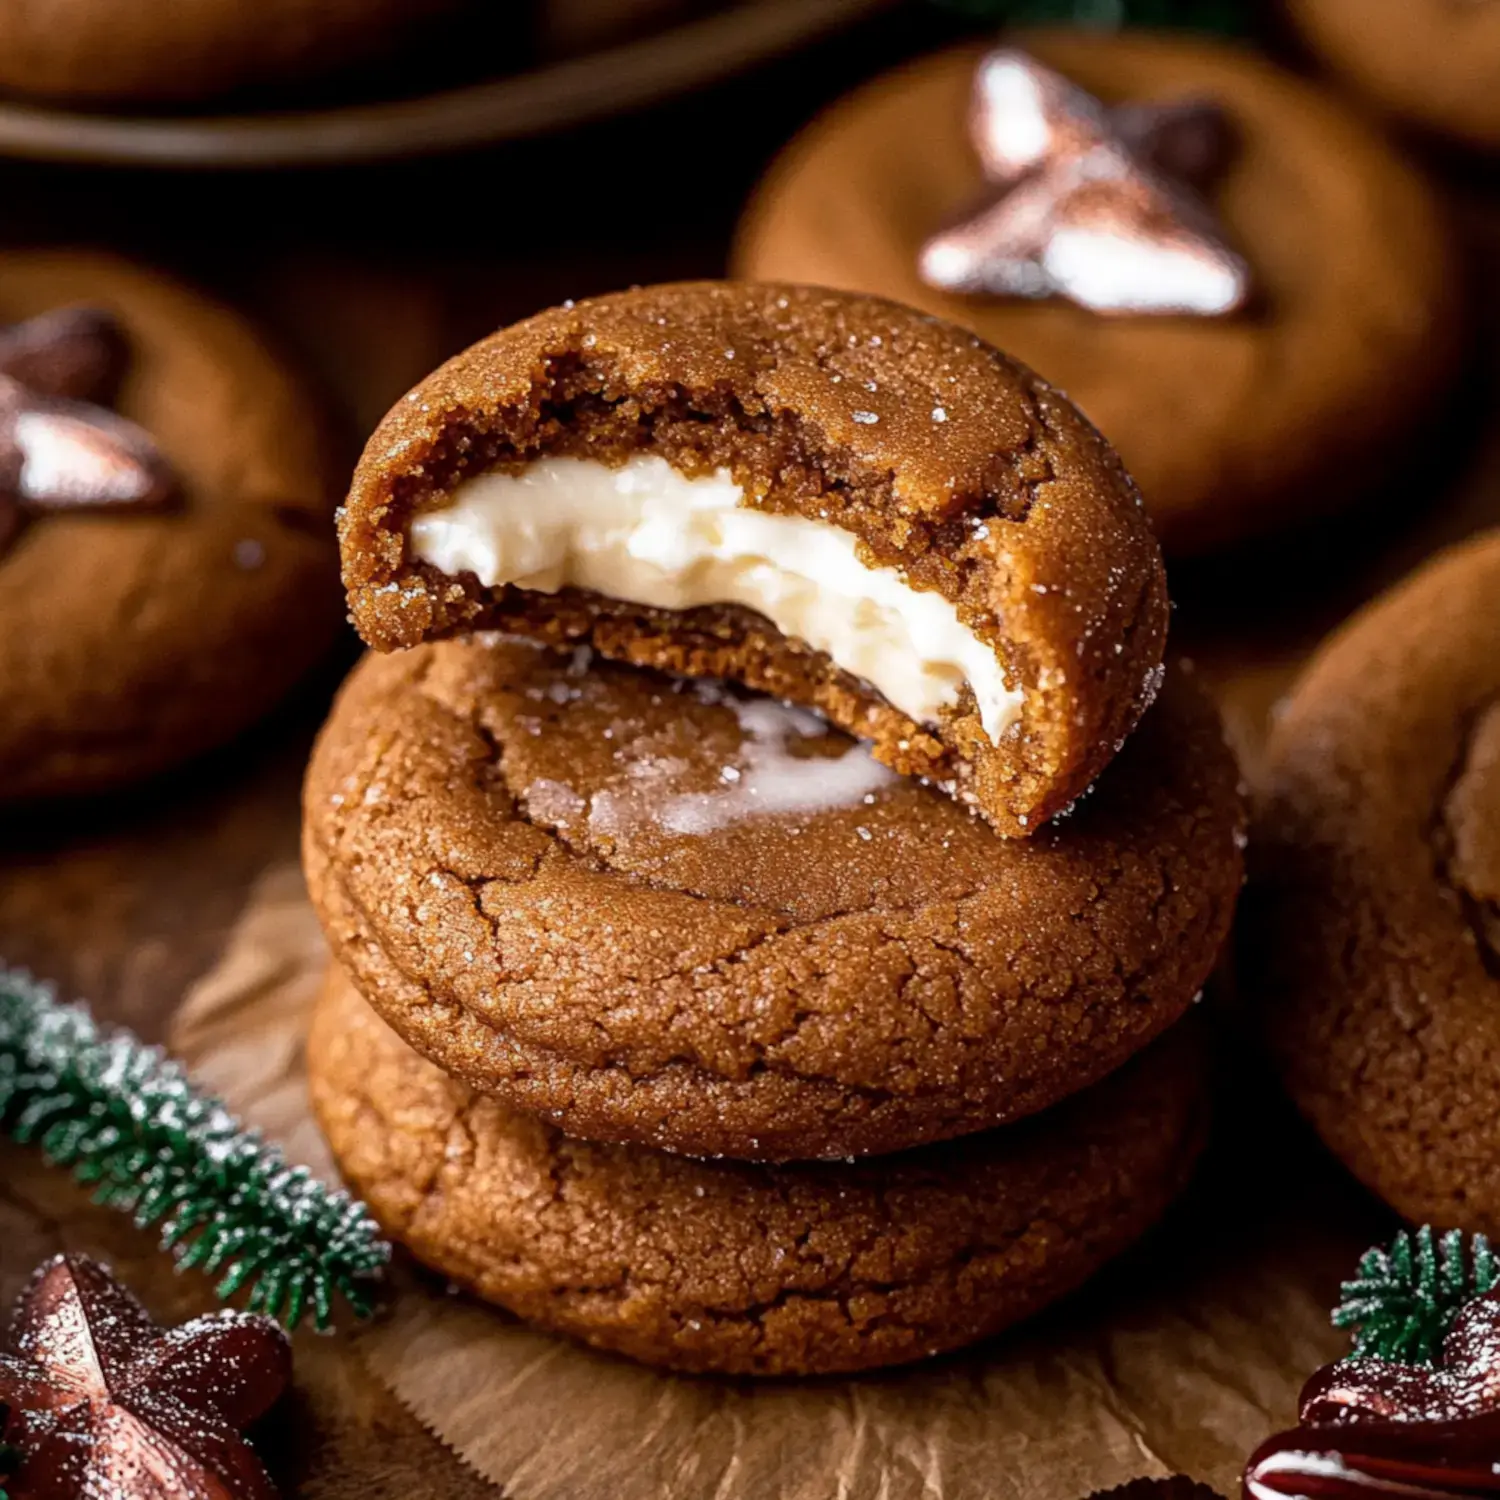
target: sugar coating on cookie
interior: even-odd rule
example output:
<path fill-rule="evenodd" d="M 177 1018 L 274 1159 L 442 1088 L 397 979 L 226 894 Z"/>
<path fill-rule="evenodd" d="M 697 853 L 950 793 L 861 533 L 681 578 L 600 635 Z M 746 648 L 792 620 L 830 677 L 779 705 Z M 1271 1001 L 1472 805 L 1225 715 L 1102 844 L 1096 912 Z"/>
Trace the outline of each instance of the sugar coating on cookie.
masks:
<path fill-rule="evenodd" d="M 1117 1067 L 1186 1011 L 1213 966 L 1238 894 L 1241 868 L 1238 776 L 1212 708 L 1187 675 L 1172 670 L 1155 706 L 1087 798 L 1028 841 L 1006 840 L 938 790 L 893 773 L 813 713 L 725 684 L 640 671 L 579 651 L 568 657 L 523 640 L 485 638 L 368 657 L 347 683 L 318 742 L 305 784 L 304 861 L 311 895 L 334 953 L 382 1016 L 415 1048 L 464 1081 L 579 1136 L 752 1160 L 827 1158 L 888 1151 L 984 1129 L 1044 1108 Z"/>
<path fill-rule="evenodd" d="M 1206 1137 L 1207 1093 L 1200 1042 L 1191 1026 L 1174 1033 L 1087 1094 L 1034 1121 L 948 1147 L 858 1163 L 772 1167 L 703 1162 L 649 1150 L 589 1145 L 470 1091 L 409 1050 L 334 969 L 319 1001 L 307 1049 L 313 1106 L 344 1175 L 393 1237 L 442 1275 L 540 1326 L 652 1364 L 681 1370 L 765 1376 L 827 1374 L 913 1361 L 993 1335 L 1073 1290 L 1150 1226 L 1184 1186 Z"/>
<path fill-rule="evenodd" d="M 1240 969 L 1290 1093 L 1333 1151 L 1360 1179 L 1411 1221 L 1500 1233 L 1500 740 L 1500 535 L 1491 533 L 1434 560 L 1343 628 L 1309 666 L 1275 724 L 1257 830 Z"/>
<path fill-rule="evenodd" d="M 341 541 L 353 620 L 368 643 L 384 651 L 475 628 L 499 628 L 559 644 L 587 642 L 608 656 L 690 674 L 734 679 L 822 711 L 900 772 L 929 777 L 974 806 L 1004 834 L 1028 834 L 1083 792 L 1136 722 L 1156 689 L 1167 620 L 1162 564 L 1133 487 L 1109 449 L 1061 396 L 968 333 L 886 302 L 803 288 L 702 283 L 646 289 L 553 310 L 495 335 L 446 365 L 395 408 L 368 443 L 341 520 Z"/>

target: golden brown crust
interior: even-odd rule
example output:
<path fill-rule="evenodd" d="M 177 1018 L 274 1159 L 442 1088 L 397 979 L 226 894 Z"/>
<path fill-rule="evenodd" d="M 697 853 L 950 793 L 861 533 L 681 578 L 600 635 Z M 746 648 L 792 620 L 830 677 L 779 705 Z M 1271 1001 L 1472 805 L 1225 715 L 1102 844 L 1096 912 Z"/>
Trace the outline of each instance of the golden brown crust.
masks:
<path fill-rule="evenodd" d="M 1423 437 L 1458 365 L 1464 326 L 1463 275 L 1441 200 L 1380 131 L 1332 97 L 1246 48 L 1145 30 L 1101 34 L 1077 29 L 1018 34 L 1017 43 L 1107 101 L 1213 98 L 1224 105 L 1242 145 L 1212 199 L 1233 243 L 1246 254 L 1260 286 L 1260 310 L 1237 319 L 1104 318 L 1060 300 L 1029 302 L 959 297 L 927 287 L 917 275 L 917 252 L 928 235 L 982 191 L 980 168 L 963 123 L 977 46 L 940 53 L 882 77 L 835 104 L 790 145 L 757 191 L 742 223 L 732 264 L 739 275 L 812 281 L 888 296 L 972 328 L 1062 388 L 1120 449 L 1169 555 L 1201 552 L 1329 511 L 1387 479 L 1392 458 Z M 1367 32 L 1365 0 L 1346 0 L 1354 24 Z M 1430 0 L 1382 0 L 1382 8 L 1417 8 Z"/>
<path fill-rule="evenodd" d="M 1241 966 L 1291 1094 L 1328 1144 L 1360 1178 L 1410 1220 L 1500 1233 L 1500 682 L 1500 535 L 1492 534 L 1443 555 L 1346 625 L 1323 649 L 1298 684 L 1272 735 L 1265 800 L 1257 825 L 1255 876 Z"/>
<path fill-rule="evenodd" d="M 1205 1138 L 1207 1095 L 1197 1037 L 1180 1029 L 1109 1080 L 1045 1117 L 952 1146 L 852 1165 L 771 1167 L 703 1163 L 640 1149 L 588 1145 L 465 1089 L 405 1047 L 334 969 L 315 1016 L 307 1054 L 314 1106 L 346 1178 L 394 1237 L 445 1276 L 547 1328 L 650 1363 L 691 1371 L 762 1375 L 834 1373 L 914 1360 L 994 1334 L 1068 1293 L 1143 1232 L 1183 1187 Z"/>
<path fill-rule="evenodd" d="M 1164 570 L 1134 489 L 1109 448 L 1061 395 L 967 333 L 886 302 L 803 288 L 697 283 L 639 290 L 552 310 L 491 336 L 440 369 L 393 409 L 369 441 L 340 521 L 344 572 L 354 623 L 369 644 L 384 651 L 463 631 L 492 628 L 588 644 L 639 665 L 724 677 L 817 707 L 845 729 L 874 739 L 881 757 L 904 772 L 956 784 L 1002 834 L 1028 834 L 1084 791 L 1137 721 L 1154 691 L 1168 623 Z M 866 562 L 900 568 L 911 583 L 951 599 L 965 623 L 996 647 L 1010 683 L 1026 693 L 1020 727 L 991 746 L 968 693 L 936 729 L 917 725 L 874 692 L 747 611 L 712 609 L 677 614 L 616 605 L 576 591 L 554 596 L 482 588 L 471 574 L 452 580 L 406 555 L 405 526 L 463 476 L 553 453 L 585 453 L 614 463 L 648 449 L 689 474 L 729 467 L 754 505 L 832 521 L 855 534 Z"/>
<path fill-rule="evenodd" d="M 120 410 L 151 433 L 183 482 L 183 505 L 155 515 L 49 514 L 33 521 L 0 560 L 0 801 L 93 790 L 162 770 L 233 736 L 263 714 L 331 644 L 339 628 L 339 599 L 332 534 L 333 480 L 316 403 L 235 314 L 158 275 L 104 255 L 49 251 L 0 254 L 0 324 L 75 303 L 99 305 L 118 316 L 133 354 L 119 399 Z"/>
<path fill-rule="evenodd" d="M 911 780 L 895 779 L 850 807 L 756 816 L 705 832 L 671 833 L 662 823 L 663 797 L 710 792 L 744 753 L 744 730 L 730 708 L 654 675 L 600 662 L 586 669 L 524 644 L 448 643 L 364 661 L 344 689 L 315 751 L 306 785 L 304 854 L 310 889 L 335 953 L 382 1015 L 418 1050 L 469 1083 L 582 1136 L 748 1158 L 789 1159 L 883 1152 L 979 1129 L 1041 1109 L 1115 1068 L 1184 1012 L 1212 966 L 1238 896 L 1240 811 L 1235 770 L 1208 701 L 1178 672 L 1113 767 L 1075 812 L 1024 843 L 1000 839 L 950 800 Z M 839 753 L 849 742 L 834 733 L 808 744 L 809 753 Z"/>

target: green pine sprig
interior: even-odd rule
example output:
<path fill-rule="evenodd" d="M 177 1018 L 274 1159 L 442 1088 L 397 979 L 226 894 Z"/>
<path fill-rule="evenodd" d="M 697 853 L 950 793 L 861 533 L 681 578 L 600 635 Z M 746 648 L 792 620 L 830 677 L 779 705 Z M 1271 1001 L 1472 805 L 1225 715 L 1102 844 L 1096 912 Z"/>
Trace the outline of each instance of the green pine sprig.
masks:
<path fill-rule="evenodd" d="M 1335 1327 L 1355 1329 L 1352 1357 L 1373 1357 L 1409 1364 L 1431 1364 L 1439 1357 L 1445 1339 L 1464 1304 L 1493 1289 L 1500 1278 L 1500 1266 L 1485 1236 L 1476 1233 L 1466 1247 L 1462 1232 L 1456 1229 L 1436 1238 L 1430 1226 L 1424 1226 L 1413 1235 L 1402 1230 L 1387 1248 L 1373 1247 L 1360 1259 L 1357 1278 L 1341 1285 L 1342 1300 L 1331 1317 Z"/>
<path fill-rule="evenodd" d="M 225 1300 L 248 1288 L 248 1306 L 294 1327 L 309 1313 L 318 1328 L 329 1326 L 337 1296 L 362 1317 L 370 1313 L 373 1290 L 390 1256 L 366 1207 L 321 1183 L 235 1119 L 219 1100 L 196 1091 L 181 1066 L 126 1031 L 100 1029 L 84 1006 L 59 1003 L 52 988 L 0 967 L 0 1129 L 22 1143 L 36 1143 L 51 1160 L 94 1188 L 95 1201 L 131 1214 L 139 1227 L 161 1225 L 162 1243 L 180 1265 L 222 1276 L 215 1290 Z"/>
<path fill-rule="evenodd" d="M 938 0 L 941 5 L 972 20 L 992 25 L 1064 23 L 1100 28 L 1131 26 L 1162 26 L 1239 33 L 1248 30 L 1249 8 L 1242 0 Z"/>

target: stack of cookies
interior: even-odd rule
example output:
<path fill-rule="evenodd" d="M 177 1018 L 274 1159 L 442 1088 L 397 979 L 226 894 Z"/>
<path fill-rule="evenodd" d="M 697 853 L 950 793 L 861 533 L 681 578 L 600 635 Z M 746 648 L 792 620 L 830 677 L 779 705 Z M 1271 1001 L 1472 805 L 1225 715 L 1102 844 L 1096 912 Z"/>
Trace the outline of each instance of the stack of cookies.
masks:
<path fill-rule="evenodd" d="M 991 1334 L 1068 1292 L 1144 1231 L 1182 1188 L 1206 1134 L 1203 1057 L 1185 1015 L 1217 957 L 1241 881 L 1238 777 L 1212 709 L 1184 670 L 1163 665 L 1168 608 L 1161 559 L 1131 482 L 1106 444 L 1060 394 L 964 330 L 879 299 L 803 288 L 706 283 L 639 290 L 553 310 L 491 337 L 440 369 L 396 407 L 369 442 L 341 522 L 352 617 L 373 651 L 347 683 L 317 747 L 306 784 L 304 861 L 335 960 L 309 1043 L 315 1107 L 344 1172 L 398 1241 L 453 1281 L 542 1325 L 664 1367 L 756 1374 L 839 1372 L 914 1359 Z"/>

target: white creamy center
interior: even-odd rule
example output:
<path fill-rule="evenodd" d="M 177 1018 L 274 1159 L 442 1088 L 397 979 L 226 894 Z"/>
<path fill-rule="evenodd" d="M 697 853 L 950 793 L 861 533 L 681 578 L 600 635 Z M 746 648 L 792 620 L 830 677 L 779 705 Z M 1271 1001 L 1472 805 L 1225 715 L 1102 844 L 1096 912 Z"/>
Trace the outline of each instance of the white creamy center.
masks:
<path fill-rule="evenodd" d="M 838 667 L 871 683 L 890 703 L 918 722 L 935 722 L 941 709 L 953 706 L 965 681 L 973 690 L 985 732 L 995 742 L 1018 718 L 1023 694 L 1008 688 L 994 650 L 960 622 L 954 606 L 937 593 L 912 589 L 895 569 L 868 566 L 858 558 L 854 535 L 838 527 L 797 516 L 772 515 L 740 505 L 744 493 L 727 471 L 690 479 L 656 456 L 636 456 L 617 469 L 589 459 L 539 459 L 518 474 L 490 473 L 460 483 L 446 508 L 417 516 L 410 526 L 413 555 L 448 574 L 472 572 L 485 587 L 510 584 L 545 593 L 572 586 L 650 607 L 678 610 L 713 604 L 736 604 L 757 610 L 785 634 L 827 654 Z"/>

